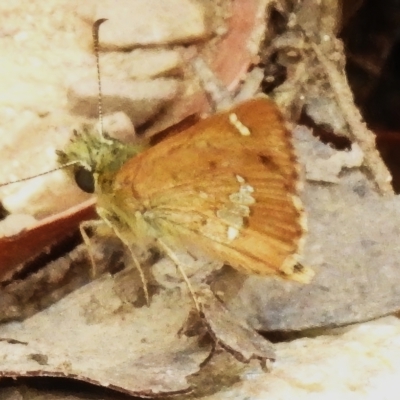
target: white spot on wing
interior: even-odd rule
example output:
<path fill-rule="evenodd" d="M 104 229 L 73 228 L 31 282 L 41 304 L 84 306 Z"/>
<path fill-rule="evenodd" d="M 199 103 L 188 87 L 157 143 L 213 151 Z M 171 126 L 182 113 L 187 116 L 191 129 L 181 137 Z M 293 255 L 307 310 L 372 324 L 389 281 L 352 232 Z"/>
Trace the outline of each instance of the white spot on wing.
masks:
<path fill-rule="evenodd" d="M 242 228 L 244 227 L 246 219 L 250 216 L 250 205 L 254 204 L 256 201 L 252 194 L 254 192 L 254 188 L 246 182 L 244 178 L 236 174 L 236 179 L 240 185 L 238 191 L 229 195 L 229 201 L 222 207 L 216 211 L 216 216 L 227 225 L 226 238 L 231 241 L 238 237 Z"/>
<path fill-rule="evenodd" d="M 239 175 L 236 175 L 236 177 L 237 181 L 241 184 L 245 183 L 245 179 Z"/>
<path fill-rule="evenodd" d="M 199 192 L 199 197 L 203 199 L 207 199 L 208 198 L 208 194 L 206 192 L 202 191 Z"/>
<path fill-rule="evenodd" d="M 227 232 L 227 236 L 229 241 L 231 241 L 237 238 L 239 234 L 239 230 L 236 228 L 229 226 Z"/>
<path fill-rule="evenodd" d="M 229 116 L 229 120 L 230 122 L 242 136 L 250 136 L 251 133 L 249 128 L 244 125 L 238 118 L 237 114 L 235 113 L 230 113 Z"/>

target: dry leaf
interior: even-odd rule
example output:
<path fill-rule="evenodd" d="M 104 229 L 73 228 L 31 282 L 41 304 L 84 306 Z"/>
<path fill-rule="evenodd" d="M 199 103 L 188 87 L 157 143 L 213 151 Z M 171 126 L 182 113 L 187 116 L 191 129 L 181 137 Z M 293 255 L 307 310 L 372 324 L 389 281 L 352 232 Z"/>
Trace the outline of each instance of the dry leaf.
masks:
<path fill-rule="evenodd" d="M 200 349 L 196 337 L 192 338 L 177 334 L 184 322 L 192 306 L 191 298 L 181 295 L 179 289 L 159 292 L 153 295 L 150 307 L 135 306 L 136 295 L 121 288 L 121 282 L 118 274 L 114 276 L 106 276 L 76 291 L 45 310 L 22 322 L 5 324 L 0 327 L 0 376 L 8 377 L 29 376 L 44 376 L 69 377 L 134 395 L 151 397 L 167 394 L 182 393 L 191 389 L 186 377 L 198 371 L 202 362 L 207 358 L 211 349 L 210 345 Z M 133 269 L 119 273 L 124 275 L 122 281 L 126 289 L 128 281 L 134 287 L 139 278 Z"/>
<path fill-rule="evenodd" d="M 199 299 L 203 319 L 211 336 L 213 337 L 217 346 L 220 346 L 229 352 L 239 361 L 247 363 L 254 359 L 259 360 L 263 366 L 269 361 L 275 360 L 275 354 L 272 344 L 266 339 L 259 334 L 243 320 L 230 313 L 209 289 L 203 289 L 200 294 Z"/>

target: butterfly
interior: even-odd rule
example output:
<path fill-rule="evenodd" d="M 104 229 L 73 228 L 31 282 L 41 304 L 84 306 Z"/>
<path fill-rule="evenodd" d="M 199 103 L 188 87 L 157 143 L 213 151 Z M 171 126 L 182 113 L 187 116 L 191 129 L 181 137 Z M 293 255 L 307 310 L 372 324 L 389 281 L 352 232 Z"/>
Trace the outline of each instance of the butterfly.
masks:
<path fill-rule="evenodd" d="M 194 246 L 214 259 L 219 260 L 246 274 L 271 275 L 307 283 L 314 273 L 299 263 L 306 230 L 305 216 L 298 193 L 299 171 L 290 133 L 285 126 L 285 122 L 276 105 L 265 96 L 242 102 L 229 110 L 204 119 L 188 129 L 149 148 L 128 145 L 106 136 L 93 136 L 88 132 L 76 135 L 66 150 L 58 152 L 60 164 L 73 163 L 74 174 L 83 189 L 97 195 L 97 213 L 130 250 L 137 265 L 140 269 L 131 246 L 152 241 L 183 270 L 173 250 Z"/>

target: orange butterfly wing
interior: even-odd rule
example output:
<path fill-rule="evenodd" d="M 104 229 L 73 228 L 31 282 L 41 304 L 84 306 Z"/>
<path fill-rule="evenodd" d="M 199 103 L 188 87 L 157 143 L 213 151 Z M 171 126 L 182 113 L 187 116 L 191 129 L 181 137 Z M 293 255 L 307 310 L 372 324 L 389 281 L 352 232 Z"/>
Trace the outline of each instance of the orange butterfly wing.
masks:
<path fill-rule="evenodd" d="M 297 163 L 291 139 L 279 110 L 273 103 L 264 97 L 244 102 L 227 112 L 215 115 L 202 121 L 185 131 L 162 142 L 125 163 L 116 175 L 112 188 L 114 210 L 136 237 L 145 236 L 154 236 L 181 246 L 194 245 L 241 271 L 263 275 L 278 274 L 294 279 L 307 280 L 307 272 L 295 268 L 305 231 L 304 217 L 297 191 L 298 178 Z"/>

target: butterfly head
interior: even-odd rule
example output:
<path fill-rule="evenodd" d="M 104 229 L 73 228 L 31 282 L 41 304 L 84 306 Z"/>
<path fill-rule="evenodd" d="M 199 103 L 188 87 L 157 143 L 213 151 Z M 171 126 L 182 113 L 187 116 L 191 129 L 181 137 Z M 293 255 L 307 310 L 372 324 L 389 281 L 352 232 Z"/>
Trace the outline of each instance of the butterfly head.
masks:
<path fill-rule="evenodd" d="M 69 144 L 64 151 L 57 151 L 58 160 L 61 165 L 72 164 L 71 171 L 75 181 L 80 189 L 88 193 L 92 193 L 96 192 L 98 178 L 115 174 L 125 162 L 139 153 L 145 148 L 141 145 L 123 143 L 116 139 L 109 137 L 106 133 L 102 136 L 96 134 L 86 127 L 80 132 L 74 131 L 74 135 Z"/>

